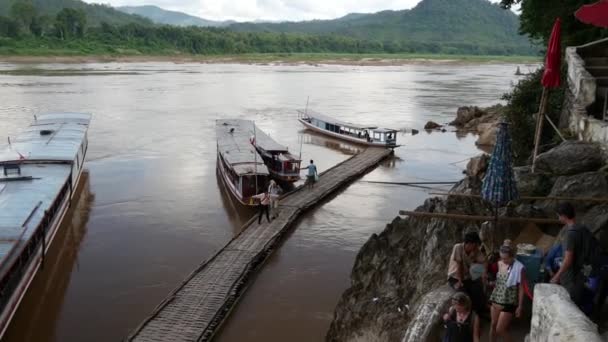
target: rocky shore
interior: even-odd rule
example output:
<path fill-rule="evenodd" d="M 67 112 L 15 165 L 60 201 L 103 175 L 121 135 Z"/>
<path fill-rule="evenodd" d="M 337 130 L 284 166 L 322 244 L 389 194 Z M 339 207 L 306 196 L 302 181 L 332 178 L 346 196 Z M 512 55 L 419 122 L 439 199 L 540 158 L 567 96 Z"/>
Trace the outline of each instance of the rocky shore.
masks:
<path fill-rule="evenodd" d="M 461 241 L 465 233 L 471 230 L 481 231 L 481 223 L 450 220 L 409 217 L 396 217 L 381 233 L 372 235 L 358 254 L 351 275 L 351 286 L 343 295 L 336 309 L 326 340 L 338 342 L 355 341 L 436 341 L 440 314 L 452 293 L 445 287 L 447 264 L 453 244 Z M 516 175 L 521 195 L 577 197 L 608 197 L 608 173 L 606 151 L 603 146 L 570 140 L 539 156 L 538 164 L 539 172 L 532 174 L 528 166 L 516 168 Z M 491 208 L 478 198 L 448 196 L 429 198 L 415 211 L 483 215 L 491 215 Z M 452 124 L 458 128 L 489 134 L 493 126 L 500 118 L 502 107 L 496 106 L 484 110 L 474 107 L 460 107 L 456 120 Z M 588 225 L 604 246 L 608 246 L 608 203 L 588 202 L 576 202 L 579 220 Z M 483 177 L 488 164 L 488 155 L 481 155 L 471 160 L 467 167 L 466 176 L 450 191 L 460 193 L 479 194 Z M 557 203 L 553 201 L 521 201 L 501 210 L 500 215 L 555 218 L 554 210 Z M 502 236 L 495 236 L 496 240 L 516 237 L 525 228 L 515 224 L 501 224 Z M 542 227 L 545 233 L 555 235 L 560 231 L 560 227 Z M 494 143 L 492 138 L 481 142 Z"/>

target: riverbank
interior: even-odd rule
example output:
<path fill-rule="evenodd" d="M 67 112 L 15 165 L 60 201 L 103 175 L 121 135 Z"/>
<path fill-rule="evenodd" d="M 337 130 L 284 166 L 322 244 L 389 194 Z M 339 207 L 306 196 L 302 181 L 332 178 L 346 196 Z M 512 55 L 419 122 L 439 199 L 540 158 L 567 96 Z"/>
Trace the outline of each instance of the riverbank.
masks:
<path fill-rule="evenodd" d="M 540 62 L 540 58 L 532 56 L 486 56 L 464 55 L 428 54 L 353 54 L 319 53 L 244 54 L 232 55 L 205 55 L 171 54 L 146 55 L 133 51 L 126 51 L 121 54 L 85 54 L 78 51 L 64 50 L 18 51 L 0 49 L 0 62 L 20 64 L 47 63 L 67 63 L 71 64 L 92 63 L 131 63 L 154 62 L 226 64 L 267 64 L 290 65 L 316 65 L 320 64 L 333 65 L 380 66 L 396 66 L 412 64 L 439 63 L 465 64 L 472 63 L 499 63 L 530 64 Z"/>

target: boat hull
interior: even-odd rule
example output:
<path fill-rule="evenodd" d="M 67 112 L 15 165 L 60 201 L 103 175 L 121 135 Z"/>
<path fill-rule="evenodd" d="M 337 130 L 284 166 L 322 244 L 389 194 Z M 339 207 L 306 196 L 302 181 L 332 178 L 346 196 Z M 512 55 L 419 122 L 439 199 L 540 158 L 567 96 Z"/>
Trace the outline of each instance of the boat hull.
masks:
<path fill-rule="evenodd" d="M 393 144 L 389 144 L 378 142 L 371 142 L 361 139 L 333 132 L 331 132 L 311 124 L 305 120 L 299 118 L 298 121 L 302 124 L 308 129 L 331 137 L 350 142 L 363 146 L 385 148 L 394 148 L 399 147 L 399 145 Z"/>
<path fill-rule="evenodd" d="M 45 241 L 44 245 L 44 251 L 42 246 L 36 248 L 39 250 L 30 258 L 29 264 L 24 271 L 23 275 L 19 281 L 15 291 L 10 294 L 10 297 L 3 311 L 0 315 L 0 339 L 2 338 L 32 282 L 38 272 L 43 264 L 44 257 L 50 248 L 57 233 L 70 206 L 75 193 L 74 189 L 70 189 L 70 193 L 62 201 L 56 214 L 52 220 L 51 224 L 44 237 Z M 77 186 L 81 177 L 83 168 L 80 165 L 76 174 L 71 174 L 73 186 Z M 65 180 L 69 182 L 70 178 Z M 86 149 L 83 153 L 86 154 Z"/>
<path fill-rule="evenodd" d="M 241 194 L 228 177 L 226 171 L 224 164 L 219 154 L 218 153 L 217 160 L 217 170 L 224 185 L 228 190 L 228 191 L 235 200 L 242 205 L 247 206 L 255 206 L 250 200 L 249 198 L 243 198 Z"/>

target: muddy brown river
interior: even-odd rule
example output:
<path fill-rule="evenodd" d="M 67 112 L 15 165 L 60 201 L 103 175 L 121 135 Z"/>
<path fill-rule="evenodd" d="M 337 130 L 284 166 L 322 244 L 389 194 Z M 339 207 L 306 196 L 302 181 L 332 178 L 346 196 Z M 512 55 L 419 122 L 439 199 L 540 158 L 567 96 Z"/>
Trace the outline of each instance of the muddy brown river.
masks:
<path fill-rule="evenodd" d="M 390 67 L 239 65 L 213 65 L 157 63 L 128 64 L 64 64 L 13 65 L 0 63 L 0 142 L 26 127 L 35 113 L 50 111 L 93 112 L 86 167 L 78 198 L 53 245 L 43 271 L 37 275 L 7 333 L 5 341 L 52 341 L 65 342 L 121 341 L 197 265 L 227 242 L 253 213 L 238 206 L 220 187 L 216 174 L 215 119 L 232 117 L 251 119 L 266 132 L 305 160 L 314 159 L 321 172 L 357 152 L 357 147 L 307 132 L 297 122 L 296 109 L 302 109 L 310 96 L 309 107 L 349 122 L 376 124 L 397 129 L 421 128 L 428 119 L 443 123 L 451 121 L 458 105 L 493 105 L 512 85 L 517 64 L 418 64 Z M 220 341 L 321 341 L 329 326 L 338 297 L 349 285 L 349 275 L 357 251 L 371 234 L 377 233 L 403 209 L 413 209 L 429 196 L 428 189 L 377 184 L 368 182 L 448 181 L 461 179 L 465 160 L 478 153 L 473 136 L 423 132 L 417 135 L 400 134 L 395 159 L 388 161 L 305 216 L 256 277 L 215 340 Z M 523 72 L 535 67 L 521 65 Z"/>

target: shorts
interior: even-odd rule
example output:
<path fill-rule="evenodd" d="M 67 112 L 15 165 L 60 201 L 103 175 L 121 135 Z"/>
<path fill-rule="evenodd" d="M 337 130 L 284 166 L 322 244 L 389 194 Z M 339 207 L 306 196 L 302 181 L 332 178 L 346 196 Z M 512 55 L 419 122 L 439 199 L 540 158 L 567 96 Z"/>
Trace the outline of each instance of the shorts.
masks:
<path fill-rule="evenodd" d="M 315 183 L 315 178 L 317 178 L 313 175 L 314 176 L 307 176 L 307 183 Z"/>
<path fill-rule="evenodd" d="M 491 302 L 494 304 L 501 306 L 502 308 L 501 312 L 510 313 L 515 313 L 517 306 L 516 305 L 508 304 L 503 304 L 495 302 Z"/>

